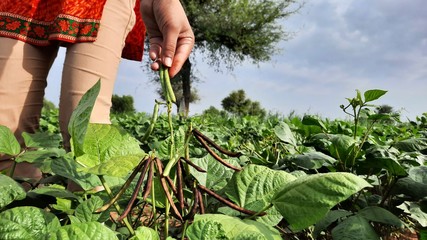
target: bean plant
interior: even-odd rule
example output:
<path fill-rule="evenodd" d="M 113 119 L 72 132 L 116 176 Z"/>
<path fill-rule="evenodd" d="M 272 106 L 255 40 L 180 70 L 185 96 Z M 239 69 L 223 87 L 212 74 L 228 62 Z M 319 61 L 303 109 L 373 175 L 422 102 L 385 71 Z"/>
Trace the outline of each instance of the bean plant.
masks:
<path fill-rule="evenodd" d="M 24 145 L 20 145 L 11 131 L 0 125 L 0 153 L 9 155 L 16 163 L 27 162 L 35 164 L 42 170 L 44 177 L 36 182 L 13 177 L 13 168 L 0 174 L 0 239 L 378 239 L 405 234 L 417 235 L 422 239 L 426 238 L 427 216 L 427 169 L 426 165 L 427 137 L 425 115 L 410 123 L 403 123 L 392 114 L 378 114 L 371 103 L 384 95 L 386 91 L 375 89 L 364 92 L 357 91 L 356 97 L 347 99 L 350 104 L 340 106 L 351 120 L 330 120 L 308 115 L 302 117 L 282 118 L 274 115 L 262 121 L 255 117 L 246 117 L 203 115 L 184 119 L 172 115 L 172 104 L 175 99 L 170 86 L 168 70 L 161 67 L 160 76 L 165 102 L 156 101 L 151 115 L 144 114 L 115 117 L 112 125 L 89 123 L 89 117 L 100 88 L 100 82 L 94 85 L 83 97 L 70 119 L 71 151 L 67 152 L 61 146 L 61 138 L 52 126 L 33 134 L 23 133 Z M 32 188 L 26 192 L 21 186 L 30 183 Z M 165 113 L 160 113 L 160 108 L 165 108 Z"/>

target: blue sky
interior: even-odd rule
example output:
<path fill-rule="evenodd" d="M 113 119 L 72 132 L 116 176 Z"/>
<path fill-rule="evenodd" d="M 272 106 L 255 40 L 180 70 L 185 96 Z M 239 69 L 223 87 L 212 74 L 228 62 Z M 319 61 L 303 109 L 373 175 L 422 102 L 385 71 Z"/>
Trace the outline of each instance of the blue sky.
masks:
<path fill-rule="evenodd" d="M 403 120 L 407 117 L 412 120 L 427 110 L 427 17 L 424 0 L 377 0 L 373 1 L 363 0 L 306 0 L 306 4 L 299 13 L 283 21 L 284 30 L 295 33 L 293 38 L 278 45 L 282 50 L 273 55 L 270 62 L 254 65 L 249 62 L 242 62 L 231 72 L 227 71 L 217 72 L 203 60 L 203 55 L 195 52 L 193 57 L 196 62 L 197 74 L 202 80 L 195 85 L 201 98 L 200 102 L 190 105 L 190 114 L 200 113 L 211 105 L 221 109 L 221 100 L 235 90 L 243 89 L 251 100 L 260 102 L 263 108 L 286 115 L 293 111 L 300 115 L 308 113 L 330 118 L 347 118 L 338 105 L 348 103 L 345 98 L 355 96 L 355 90 L 381 89 L 389 91 L 375 104 L 387 104 L 402 112 Z M 155 93 L 156 86 L 148 80 L 149 74 L 144 70 L 143 63 L 124 60 L 120 67 L 115 89 L 115 93 L 121 95 L 133 95 L 135 102 L 135 106 L 138 111 L 152 112 L 154 101 L 157 97 Z M 47 99 L 57 103 L 59 96 L 59 79 L 63 57 L 62 51 L 56 61 L 50 74 L 46 95 Z"/>

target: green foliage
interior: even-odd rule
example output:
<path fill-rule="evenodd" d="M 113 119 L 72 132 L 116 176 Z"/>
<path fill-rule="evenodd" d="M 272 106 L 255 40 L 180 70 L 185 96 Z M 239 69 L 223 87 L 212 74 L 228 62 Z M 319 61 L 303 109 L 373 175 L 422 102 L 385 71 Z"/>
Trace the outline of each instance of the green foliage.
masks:
<path fill-rule="evenodd" d="M 55 235 L 50 239 L 57 240 L 92 240 L 96 239 L 97 240 L 110 239 L 112 240 L 119 239 L 114 231 L 113 231 L 106 226 L 98 222 L 87 222 L 83 223 L 76 223 L 69 225 L 63 226 L 57 230 Z"/>
<path fill-rule="evenodd" d="M 87 133 L 84 139 L 84 144 L 83 148 L 84 154 L 76 158 L 77 163 L 82 166 L 79 171 L 90 173 L 97 175 L 105 175 L 122 177 L 128 174 L 129 170 L 135 167 L 145 155 L 144 151 L 141 150 L 139 146 L 139 142 L 121 129 L 114 126 L 102 124 L 89 124 L 88 126 Z"/>
<path fill-rule="evenodd" d="M 71 136 L 71 144 L 74 153 L 76 157 L 80 156 L 84 153 L 83 148 L 83 144 L 90 117 L 93 108 L 101 87 L 101 82 L 100 80 L 84 94 L 77 107 L 73 112 L 70 118 L 68 126 L 68 131 Z"/>
<path fill-rule="evenodd" d="M 26 194 L 25 193 L 24 189 L 15 181 L 11 178 L 5 175 L 0 175 L 0 192 L 2 193 L 0 196 L 0 209 L 1 209 L 16 200 L 20 200 L 24 199 Z"/>
<path fill-rule="evenodd" d="M 134 102 L 133 97 L 129 95 L 127 95 L 119 96 L 115 94 L 113 94 L 112 98 L 112 102 L 111 113 L 116 114 L 124 114 L 135 113 Z"/>
<path fill-rule="evenodd" d="M 204 173 L 199 172 L 193 168 L 190 168 L 190 171 L 195 178 L 196 178 L 199 183 L 213 190 L 220 190 L 224 188 L 229 181 L 233 174 L 233 170 L 224 167 L 219 163 L 210 155 L 206 155 L 200 158 L 193 158 L 191 161 L 208 172 Z M 225 159 L 230 163 L 235 166 L 239 166 L 238 160 L 232 159 Z"/>
<path fill-rule="evenodd" d="M 293 230 L 301 230 L 306 228 L 320 220 L 324 217 L 329 210 L 340 202 L 345 200 L 352 195 L 364 188 L 370 186 L 366 181 L 350 173 L 327 173 L 299 177 L 297 180 L 291 182 L 275 193 L 272 202 L 277 209 L 290 224 Z M 304 205 L 297 204 L 304 201 Z"/>
<path fill-rule="evenodd" d="M 296 177 L 283 171 L 275 170 L 259 165 L 250 164 L 241 171 L 234 174 L 233 177 L 224 190 L 225 194 L 232 200 L 240 206 L 247 209 L 257 212 L 261 212 L 265 209 L 269 208 L 272 203 L 273 197 L 280 188 L 285 185 L 296 179 Z M 275 226 L 282 220 L 282 216 L 275 207 L 267 210 L 267 215 L 256 219 L 258 221 L 270 226 Z"/>
<path fill-rule="evenodd" d="M 0 213 L 0 238 L 5 240 L 22 239 L 36 240 L 39 239 L 50 239 L 58 228 L 60 227 L 60 223 L 54 214 L 45 211 L 39 208 L 28 206 L 18 207 L 6 210 Z"/>
<path fill-rule="evenodd" d="M 18 162 L 28 162 L 40 167 L 46 177 L 26 193 L 15 180 L 4 174 L 0 174 L 0 239 L 161 239 L 165 238 L 212 239 L 372 239 L 385 238 L 394 232 L 414 230 L 422 236 L 427 226 L 426 127 L 422 116 L 415 122 L 404 123 L 396 120 L 391 125 L 386 122 L 394 116 L 370 112 L 377 107 L 371 103 L 386 93 L 381 90 L 369 90 L 364 93 L 357 91 L 356 97 L 348 99 L 350 104 L 342 109 L 352 115 L 352 121 L 322 119 L 318 116 L 282 117 L 276 115 L 248 116 L 208 113 L 186 119 L 170 116 L 171 101 L 167 103 L 168 113 L 156 117 L 141 113 L 112 117 L 115 125 L 89 124 L 90 111 L 99 89 L 98 83 L 84 97 L 73 115 L 69 128 L 73 139 L 71 152 L 67 152 L 60 147 L 61 140 L 58 134 L 46 132 L 23 134 L 24 146 L 20 146 L 12 132 L 4 127 L 0 127 L 0 153 L 7 153 Z M 216 154 L 210 153 L 192 133 L 195 128 L 218 146 L 211 148 Z M 109 217 L 112 211 L 122 214 L 133 196 L 139 201 L 128 206 L 130 214 L 121 221 Z M 68 179 L 81 186 L 81 191 L 71 192 L 67 190 Z M 241 153 L 230 157 L 217 147 Z M 204 214 L 198 214 L 201 207 L 196 202 L 203 203 Z M 177 214 L 182 214 L 189 222 L 181 221 Z M 101 185 L 105 188 L 101 191 L 93 189 Z M 204 188 L 212 190 L 216 195 L 207 192 Z M 151 191 L 144 191 L 152 183 Z M 167 184 L 165 176 L 172 180 Z M 225 166 L 231 164 L 236 170 Z M 187 164 L 188 160 L 197 166 Z"/>
<path fill-rule="evenodd" d="M 209 108 L 203 111 L 203 115 L 210 115 L 225 116 L 226 114 L 226 112 L 222 110 L 220 110 L 214 107 L 215 106 L 210 106 Z"/>
<path fill-rule="evenodd" d="M 39 126 L 40 131 L 42 132 L 46 132 L 58 134 L 60 133 L 59 124 L 59 110 L 58 108 L 52 109 L 43 108 L 42 111 Z"/>
<path fill-rule="evenodd" d="M 58 109 L 53 102 L 50 101 L 44 98 L 43 101 L 43 109 L 47 111 L 56 110 Z"/>
<path fill-rule="evenodd" d="M 2 153 L 10 155 L 15 155 L 19 154 L 20 150 L 20 145 L 11 130 L 4 126 L 0 126 L 0 137 L 1 135 L 0 142 L 0 153 Z"/>
<path fill-rule="evenodd" d="M 281 26 L 279 20 L 286 18 L 295 13 L 296 10 L 290 10 L 292 5 L 295 1 L 290 0 L 280 1 L 226 1 L 222 0 L 216 1 L 184 0 L 183 4 L 196 36 L 196 47 L 201 49 L 209 53 L 209 59 L 214 63 L 218 63 L 224 60 L 231 67 L 237 62 L 248 58 L 256 62 L 269 60 L 272 54 L 277 52 L 277 42 L 283 40 L 289 39 L 289 34 L 284 31 Z"/>
<path fill-rule="evenodd" d="M 189 228 L 187 232 L 189 239 L 227 239 L 251 239 L 268 240 L 281 239 L 279 232 L 275 229 L 249 219 L 241 220 L 239 218 L 216 214 L 197 215 L 193 224 Z"/>
<path fill-rule="evenodd" d="M 222 106 L 226 111 L 239 116 L 244 116 L 248 115 L 253 116 L 259 116 L 264 117 L 266 114 L 266 110 L 262 109 L 259 102 L 254 102 L 249 99 L 247 99 L 244 90 L 237 90 L 239 91 L 234 91 L 228 96 L 222 100 Z"/>

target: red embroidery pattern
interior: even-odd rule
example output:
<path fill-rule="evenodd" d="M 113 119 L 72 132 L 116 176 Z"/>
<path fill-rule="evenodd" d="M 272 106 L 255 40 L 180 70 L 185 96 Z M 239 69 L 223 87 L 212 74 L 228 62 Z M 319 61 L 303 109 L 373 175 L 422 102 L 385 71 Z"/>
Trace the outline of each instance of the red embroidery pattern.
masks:
<path fill-rule="evenodd" d="M 9 16 L 0 16 L 0 34 L 6 36 L 15 38 L 26 41 L 26 42 L 40 46 L 46 46 L 52 43 L 49 41 L 58 40 L 68 42 L 94 41 L 96 38 L 99 26 L 99 21 L 93 21 L 89 22 L 85 21 L 81 21 L 70 16 L 66 16 L 64 15 L 59 17 L 52 22 L 28 21 L 19 16 L 8 14 Z"/>
<path fill-rule="evenodd" d="M 43 46 L 49 45 L 54 41 L 58 41 L 71 43 L 95 41 L 100 25 L 100 20 L 103 8 L 106 0 L 31 0 L 19 1 L 19 5 L 15 0 L 0 0 L 0 36 L 18 39 L 34 45 Z M 126 40 L 125 50 L 123 50 L 122 57 L 132 60 L 141 60 L 145 33 L 145 27 L 139 12 L 139 1 L 137 0 L 136 5 L 134 9 L 137 16 L 136 24 L 133 30 L 129 34 Z"/>

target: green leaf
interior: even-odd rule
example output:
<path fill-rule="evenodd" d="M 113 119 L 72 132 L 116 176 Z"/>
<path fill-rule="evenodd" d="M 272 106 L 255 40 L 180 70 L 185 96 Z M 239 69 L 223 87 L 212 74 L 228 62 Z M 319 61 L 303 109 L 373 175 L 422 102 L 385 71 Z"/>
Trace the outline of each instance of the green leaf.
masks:
<path fill-rule="evenodd" d="M 367 90 L 364 94 L 365 103 L 373 101 L 378 99 L 382 96 L 388 92 L 384 90 L 374 89 L 372 90 Z"/>
<path fill-rule="evenodd" d="M 154 190 L 155 202 L 155 206 L 161 208 L 166 208 L 165 203 L 168 201 L 165 193 L 161 185 L 161 183 L 159 177 L 160 176 L 154 176 L 153 179 L 152 187 Z M 147 202 L 149 202 L 153 205 L 152 200 L 151 194 L 150 197 L 147 198 Z"/>
<path fill-rule="evenodd" d="M 326 130 L 327 129 L 322 120 L 317 116 L 309 115 L 305 115 L 303 118 L 302 123 L 305 125 L 311 125 L 320 127 L 322 130 Z"/>
<path fill-rule="evenodd" d="M 139 226 L 135 231 L 135 235 L 128 240 L 160 240 L 159 234 L 154 229 L 143 226 Z"/>
<path fill-rule="evenodd" d="M 103 206 L 104 202 L 103 201 L 100 197 L 96 196 L 92 196 L 91 198 L 81 203 L 76 207 L 74 215 L 78 218 L 80 222 L 88 222 L 97 221 L 102 222 L 106 221 L 109 217 L 109 213 L 107 211 L 104 215 L 104 213 L 95 213 L 96 210 Z"/>
<path fill-rule="evenodd" d="M 405 169 L 397 160 L 397 156 L 399 155 L 399 151 L 395 148 L 391 147 L 377 145 L 373 145 L 366 150 L 366 160 L 359 163 L 361 169 L 369 169 L 369 172 L 379 172 L 384 169 L 388 171 L 391 174 L 395 176 L 406 176 L 407 173 Z"/>
<path fill-rule="evenodd" d="M 41 188 L 37 188 L 28 192 L 28 194 L 35 194 L 46 195 L 58 198 L 68 199 L 75 200 L 80 200 L 80 197 L 65 189 L 61 188 L 58 187 L 60 186 L 45 186 Z"/>
<path fill-rule="evenodd" d="M 370 221 L 372 221 L 386 224 L 391 225 L 398 227 L 402 227 L 404 226 L 402 222 L 399 218 L 389 211 L 383 208 L 375 206 L 370 206 L 360 210 L 357 214 L 357 215 L 362 217 Z"/>
<path fill-rule="evenodd" d="M 396 207 L 402 209 L 405 213 L 410 214 L 410 217 L 415 220 L 423 227 L 427 227 L 427 213 L 423 212 L 421 209 L 419 204 L 414 202 L 409 202 L 405 201 L 405 202 L 398 206 Z"/>
<path fill-rule="evenodd" d="M 238 218 L 225 215 L 215 214 L 206 214 L 202 215 L 196 215 L 193 224 L 189 226 L 186 233 L 190 240 L 197 239 L 243 239 L 278 240 L 282 239 L 279 232 L 275 229 L 258 222 L 248 219 L 242 220 Z"/>
<path fill-rule="evenodd" d="M 360 90 L 356 89 L 356 96 L 355 101 L 359 103 L 357 104 L 362 104 L 363 101 L 362 98 Z"/>
<path fill-rule="evenodd" d="M 21 200 L 25 198 L 26 196 L 25 190 L 23 189 L 21 185 L 11 178 L 5 175 L 1 174 L 0 175 L 0 209 L 1 209 L 16 200 Z"/>
<path fill-rule="evenodd" d="M 71 217 L 75 217 L 71 215 L 74 213 L 74 206 L 72 206 L 73 202 L 71 200 L 67 199 L 57 198 L 56 203 L 51 205 L 53 209 L 64 212 L 65 213 L 69 215 L 70 220 L 72 220 Z"/>
<path fill-rule="evenodd" d="M 171 136 L 168 136 L 167 138 L 161 141 L 157 141 L 152 143 L 149 143 L 151 149 L 152 149 L 156 152 L 156 156 L 161 159 L 169 159 L 172 145 L 170 144 L 171 142 Z M 185 126 L 181 126 L 177 129 L 179 130 L 174 131 L 174 139 L 175 145 L 173 151 L 174 151 L 176 156 L 184 156 L 185 152 L 184 141 L 185 143 L 186 128 L 183 127 Z"/>
<path fill-rule="evenodd" d="M 97 175 L 105 175 L 119 177 L 124 177 L 132 171 L 139 163 L 143 159 L 144 155 L 140 153 L 139 155 L 135 155 L 117 156 L 111 157 L 107 162 L 101 163 L 91 168 L 87 168 L 82 171 Z"/>
<path fill-rule="evenodd" d="M 281 188 L 283 185 L 295 180 L 297 178 L 284 171 L 274 170 L 267 167 L 253 164 L 245 166 L 241 171 L 235 173 L 227 185 L 224 190 L 226 195 L 239 206 L 257 212 L 262 210 L 270 204 L 273 197 L 277 190 Z M 276 226 L 281 219 L 281 215 L 276 213 L 277 217 L 274 221 Z M 268 222 L 272 222 L 271 218 Z"/>
<path fill-rule="evenodd" d="M 136 139 L 119 127 L 108 124 L 94 124 L 90 123 L 88 127 L 84 142 L 84 154 L 78 157 L 77 156 L 77 161 L 82 167 L 78 169 L 80 170 L 98 175 L 105 175 L 122 177 L 128 174 L 141 161 L 145 154 L 139 147 L 139 143 Z"/>
<path fill-rule="evenodd" d="M 354 213 L 344 210 L 331 210 L 333 211 L 329 211 L 325 217 L 315 224 L 315 228 L 313 232 L 313 236 L 316 238 L 318 237 L 320 233 L 326 229 L 331 224 L 341 219 L 342 218 L 347 217 L 353 214 Z"/>
<path fill-rule="evenodd" d="M 416 200 L 420 199 L 424 197 L 427 197 L 427 184 L 421 183 L 416 181 L 409 177 L 399 178 L 398 180 L 393 188 L 393 194 L 395 195 L 400 194 L 404 194 L 413 198 Z"/>
<path fill-rule="evenodd" d="M 25 152 L 21 155 L 16 158 L 16 162 L 25 162 L 41 164 L 44 161 L 51 158 L 58 158 L 65 155 L 66 153 L 64 149 L 53 148 L 51 149 L 31 150 Z"/>
<path fill-rule="evenodd" d="M 25 207 L 16 207 L 5 211 L 0 213 L 0 239 L 4 240 L 8 240 L 23 239 L 30 240 L 49 239 L 56 230 L 60 228 L 60 224 L 56 216 L 51 213 L 45 211 L 41 209 L 34 207 L 27 206 Z"/>
<path fill-rule="evenodd" d="M 187 228 L 186 234 L 189 240 L 209 240 L 213 239 L 224 240 L 231 239 L 229 238 L 228 238 L 224 229 L 221 223 L 216 221 L 213 221 L 206 219 L 202 220 L 200 220 L 193 222 L 188 229 Z"/>
<path fill-rule="evenodd" d="M 332 231 L 332 235 L 333 239 L 359 240 L 379 240 L 380 238 L 375 231 L 368 221 L 362 217 L 358 216 L 353 216 L 348 218 L 335 227 Z"/>
<path fill-rule="evenodd" d="M 276 192 L 272 202 L 277 209 L 290 224 L 292 229 L 297 230 L 301 230 L 306 228 L 322 219 L 332 207 L 364 188 L 372 186 L 362 178 L 350 173 L 339 172 L 337 173 L 331 173 L 311 175 L 301 177 L 296 180 L 286 184 L 283 188 Z"/>
<path fill-rule="evenodd" d="M 31 134 L 29 133 L 24 132 L 22 134 L 26 148 L 58 148 L 62 139 L 60 135 L 46 132 L 39 132 Z"/>
<path fill-rule="evenodd" d="M 351 160 L 353 159 L 355 152 L 354 153 L 356 142 L 353 138 L 346 135 L 336 134 L 338 135 L 335 135 L 331 136 L 331 143 L 332 143 L 329 147 L 330 152 L 333 157 L 340 160 L 346 164 Z"/>
<path fill-rule="evenodd" d="M 393 146 L 401 151 L 408 152 L 415 152 L 427 149 L 427 138 L 409 138 L 411 139 L 406 139 L 398 142 L 393 145 Z"/>
<path fill-rule="evenodd" d="M 363 169 L 364 168 L 368 168 L 376 170 L 378 172 L 383 169 L 387 170 L 390 174 L 394 176 L 398 176 L 402 177 L 407 175 L 407 173 L 405 169 L 398 161 L 391 158 L 370 158 L 372 159 L 367 159 L 367 160 L 360 163 Z"/>
<path fill-rule="evenodd" d="M 104 225 L 98 222 L 87 222 L 83 223 L 75 223 L 70 225 L 62 226 L 50 240 L 104 240 L 108 239 L 109 240 L 113 240 L 118 239 L 115 233 L 110 229 Z"/>
<path fill-rule="evenodd" d="M 422 211 L 427 214 L 427 197 L 425 197 L 418 202 L 421 210 Z"/>
<path fill-rule="evenodd" d="M 74 154 L 77 157 L 84 153 L 83 149 L 84 139 L 91 114 L 94 105 L 100 90 L 101 86 L 101 82 L 99 79 L 96 84 L 87 91 L 82 97 L 78 105 L 72 114 L 69 122 L 68 129 L 69 133 L 71 136 L 71 143 Z"/>
<path fill-rule="evenodd" d="M 427 166 L 419 166 L 417 167 L 412 167 L 408 172 L 408 177 L 415 181 L 419 183 L 422 183 L 427 185 Z"/>
<path fill-rule="evenodd" d="M 191 167 L 190 168 L 190 172 L 196 179 L 199 183 L 215 191 L 222 190 L 220 189 L 224 188 L 232 176 L 234 172 L 234 170 L 228 168 L 223 165 L 217 161 L 209 154 L 208 154 L 201 158 L 192 158 L 191 161 L 198 166 L 207 171 L 204 173 L 200 172 Z M 224 160 L 235 166 L 239 166 L 238 162 L 234 158 Z"/>
<path fill-rule="evenodd" d="M 427 240 L 427 229 L 423 228 L 425 229 L 421 229 L 419 230 L 420 236 L 420 240 Z"/>
<path fill-rule="evenodd" d="M 0 153 L 9 155 L 14 156 L 19 154 L 21 150 L 21 147 L 19 143 L 10 129 L 5 126 L 1 125 L 0 126 Z"/>
<path fill-rule="evenodd" d="M 274 131 L 277 137 L 282 141 L 291 145 L 296 146 L 297 142 L 295 137 L 289 126 L 284 122 L 280 122 L 274 129 Z"/>
<path fill-rule="evenodd" d="M 51 166 L 52 162 L 57 160 L 65 155 L 66 155 L 66 151 L 64 149 L 56 148 L 52 148 L 48 149 L 42 149 L 25 151 L 23 154 L 18 155 L 15 161 L 18 162 L 27 162 L 32 163 L 44 173 L 51 173 L 52 171 Z"/>
<path fill-rule="evenodd" d="M 54 160 L 51 165 L 52 171 L 56 174 L 67 178 L 75 182 L 81 186 L 85 190 L 89 190 L 97 186 L 102 185 L 97 175 L 77 171 L 77 164 L 75 160 L 69 155 L 65 155 L 65 156 Z"/>
<path fill-rule="evenodd" d="M 330 165 L 337 161 L 333 158 L 323 153 L 319 152 L 307 152 L 309 153 L 305 153 L 297 155 L 290 155 L 286 158 L 298 166 L 307 169 L 318 169 L 322 167 L 323 166 Z"/>

